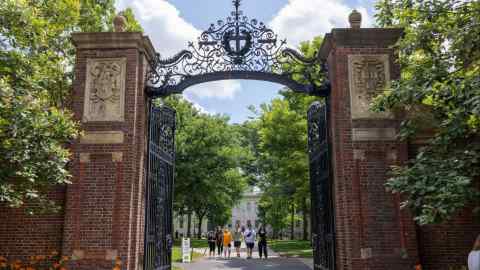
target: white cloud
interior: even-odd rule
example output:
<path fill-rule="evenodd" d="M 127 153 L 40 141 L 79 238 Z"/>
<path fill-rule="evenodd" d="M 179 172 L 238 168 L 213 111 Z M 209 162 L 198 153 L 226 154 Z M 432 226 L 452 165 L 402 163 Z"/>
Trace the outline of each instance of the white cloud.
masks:
<path fill-rule="evenodd" d="M 186 90 L 186 94 L 188 94 L 200 98 L 208 98 L 215 97 L 225 99 L 232 99 L 237 92 L 241 90 L 241 85 L 239 81 L 225 80 L 220 80 L 222 81 L 217 81 L 199 84 L 191 87 Z"/>
<path fill-rule="evenodd" d="M 184 94 L 183 96 L 185 100 L 189 101 L 188 102 L 192 103 L 193 107 L 195 108 L 202 113 L 211 115 L 215 115 L 217 113 L 214 111 L 210 111 L 206 109 L 206 108 L 202 106 L 192 99 L 190 98 L 188 94 Z"/>
<path fill-rule="evenodd" d="M 151 40 L 156 50 L 160 53 L 163 58 L 168 58 L 186 48 L 189 41 L 195 41 L 200 34 L 202 32 L 180 17 L 180 11 L 172 4 L 164 0 L 136 0 L 132 1 L 126 0 L 121 0 L 117 2 L 117 9 L 121 10 L 127 7 L 131 7 L 144 30 Z M 239 82 L 231 81 L 217 81 L 194 86 L 187 89 L 190 94 L 198 98 L 233 98 L 236 92 L 241 91 L 241 86 Z"/>
<path fill-rule="evenodd" d="M 276 15 L 269 24 L 272 29 L 282 38 L 286 38 L 290 45 L 297 46 L 300 42 L 313 39 L 316 36 L 322 36 L 333 28 L 343 28 L 348 27 L 348 16 L 353 8 L 348 6 L 340 0 L 289 0 L 289 3 L 282 8 Z M 361 13 L 363 18 L 362 23 L 362 27 L 370 27 L 371 21 L 366 8 L 360 7 L 354 7 Z"/>

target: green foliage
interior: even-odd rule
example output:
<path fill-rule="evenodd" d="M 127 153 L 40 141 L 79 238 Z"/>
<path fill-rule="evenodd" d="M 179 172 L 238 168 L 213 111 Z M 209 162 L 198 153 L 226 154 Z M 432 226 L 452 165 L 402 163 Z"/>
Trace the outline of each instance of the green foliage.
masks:
<path fill-rule="evenodd" d="M 71 115 L 50 105 L 46 93 L 42 96 L 33 96 L 26 93 L 19 93 L 8 85 L 0 78 L 0 162 L 2 166 L 0 172 L 0 202 L 6 203 L 12 207 L 21 207 L 26 201 L 34 202 L 43 207 L 52 207 L 52 202 L 46 197 L 46 192 L 51 185 L 68 183 L 69 173 L 65 170 L 65 166 L 69 159 L 70 155 L 68 150 L 64 148 L 64 144 L 77 136 L 77 125 L 71 120 Z"/>
<path fill-rule="evenodd" d="M 65 147 L 67 143 L 78 135 L 78 127 L 67 110 L 63 109 L 68 100 L 71 89 L 75 51 L 69 36 L 74 32 L 96 32 L 110 30 L 115 12 L 113 0 L 96 1 L 90 0 L 6 0 L 0 2 L 0 105 L 1 109 L 0 140 L 1 159 L 0 176 L 0 201 L 12 207 L 19 207 L 28 202 L 33 202 L 40 207 L 36 210 L 55 208 L 45 195 L 49 186 L 68 183 L 69 173 L 63 168 L 70 158 Z M 131 11 L 127 9 L 125 13 L 132 29 L 138 30 L 139 26 L 136 22 Z"/>
<path fill-rule="evenodd" d="M 206 216 L 219 225 L 227 224 L 233 206 L 240 198 L 246 186 L 246 179 L 240 168 L 241 161 L 246 154 L 240 143 L 240 135 L 233 126 L 228 123 L 228 118 L 221 115 L 210 115 L 201 113 L 189 102 L 178 96 L 174 96 L 167 99 L 167 103 L 177 110 L 176 155 L 176 178 L 174 200 L 174 206 L 177 211 L 183 213 L 195 212 L 200 221 Z"/>
<path fill-rule="evenodd" d="M 307 84 L 308 83 L 312 83 L 317 86 L 321 86 L 326 77 L 324 72 L 322 71 L 322 67 L 320 63 L 308 64 L 301 64 L 297 62 L 294 62 L 290 64 L 286 64 L 283 66 L 284 70 L 293 74 L 293 79 L 301 83 Z M 305 58 L 309 59 L 314 59 L 317 57 L 317 53 L 323 41 L 322 37 L 318 36 L 313 39 L 314 40 L 301 42 L 299 49 Z"/>
<path fill-rule="evenodd" d="M 315 98 L 303 96 L 288 91 L 282 91 L 283 99 L 274 99 L 269 105 L 263 103 L 257 125 L 259 137 L 259 145 L 261 168 L 264 176 L 259 185 L 263 191 L 260 216 L 277 231 L 281 230 L 291 223 L 290 218 L 291 207 L 302 206 L 302 211 L 308 212 L 308 203 L 310 196 L 309 167 L 307 151 L 307 127 L 306 112 L 309 105 Z M 282 199 L 287 203 L 280 203 Z"/>
<path fill-rule="evenodd" d="M 263 224 L 268 224 L 272 227 L 273 233 L 273 237 L 276 238 L 278 237 L 278 233 L 287 227 L 289 223 L 289 208 L 288 197 L 278 191 L 278 187 L 274 187 L 270 186 L 268 189 L 264 189 L 264 192 L 261 197 L 258 206 L 258 214 Z"/>
<path fill-rule="evenodd" d="M 264 222 L 270 224 L 276 232 L 293 225 L 291 221 L 291 208 L 294 207 L 306 213 L 309 213 L 310 190 L 308 153 L 307 144 L 307 111 L 310 104 L 320 99 L 293 92 L 288 89 L 280 90 L 281 97 L 273 100 L 268 104 L 262 104 L 258 110 L 251 108 L 259 118 L 250 122 L 247 127 L 256 134 L 254 148 L 256 153 L 255 157 L 258 161 L 257 169 L 261 172 L 258 185 L 263 191 L 260 206 L 260 216 Z M 293 78 L 303 83 L 312 82 L 319 86 L 326 77 L 319 64 L 307 65 L 293 63 L 286 68 L 297 73 L 308 74 L 307 78 L 301 75 Z M 301 52 L 308 58 L 314 58 L 321 45 L 322 39 L 318 37 L 309 42 L 303 42 L 300 47 Z M 294 216 L 295 220 L 300 217 Z"/>
<path fill-rule="evenodd" d="M 126 19 L 126 31 L 129 32 L 143 32 L 143 29 L 140 24 L 135 18 L 133 11 L 131 8 L 126 8 L 125 10 L 120 12 L 120 14 L 124 16 Z"/>
<path fill-rule="evenodd" d="M 474 182 L 480 172 L 480 147 L 478 143 L 480 116 L 480 20 L 480 1 L 379 1 L 377 5 L 377 21 L 382 26 L 404 27 L 406 33 L 397 45 L 399 52 L 402 71 L 401 78 L 393 83 L 385 93 L 376 99 L 373 109 L 379 111 L 391 110 L 402 113 L 407 116 L 402 126 L 401 136 L 405 139 L 412 139 L 426 134 L 432 137 L 413 160 L 406 166 L 393 168 L 392 177 L 386 185 L 394 192 L 403 194 L 403 206 L 412 209 L 416 220 L 420 224 L 440 223 L 452 217 L 456 212 L 479 198 L 479 193 Z"/>

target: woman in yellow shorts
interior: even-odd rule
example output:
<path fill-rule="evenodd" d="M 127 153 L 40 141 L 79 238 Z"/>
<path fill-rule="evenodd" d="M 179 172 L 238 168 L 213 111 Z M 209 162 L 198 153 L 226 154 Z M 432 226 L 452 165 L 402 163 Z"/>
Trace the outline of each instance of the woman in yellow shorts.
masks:
<path fill-rule="evenodd" d="M 224 230 L 223 237 L 224 255 L 225 258 L 227 258 L 227 252 L 228 254 L 228 258 L 230 258 L 231 252 L 231 246 L 232 236 L 230 232 L 226 227 Z"/>

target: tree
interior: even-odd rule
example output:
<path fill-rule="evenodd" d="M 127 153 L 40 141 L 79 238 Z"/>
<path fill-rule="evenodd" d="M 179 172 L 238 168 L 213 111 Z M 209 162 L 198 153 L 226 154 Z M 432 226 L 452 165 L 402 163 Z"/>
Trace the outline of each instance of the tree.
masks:
<path fill-rule="evenodd" d="M 259 122 L 259 130 L 261 159 L 263 166 L 264 173 L 266 177 L 260 186 L 264 192 L 262 196 L 276 196 L 281 195 L 290 203 L 287 207 L 288 213 L 292 212 L 296 205 L 300 205 L 305 208 L 308 206 L 306 202 L 310 196 L 308 168 L 306 120 L 306 112 L 302 115 L 291 109 L 288 101 L 281 99 L 274 99 L 271 104 L 262 106 L 262 112 Z M 303 213 L 309 213 L 308 209 L 302 209 Z M 267 192 L 271 189 L 276 191 L 275 193 Z M 308 237 L 305 230 L 304 238 Z M 292 230 L 294 224 L 290 222 Z"/>
<path fill-rule="evenodd" d="M 242 193 L 245 187 L 246 181 L 244 174 L 240 171 L 240 162 L 244 157 L 244 151 L 239 142 L 239 134 L 228 122 L 228 118 L 221 115 L 210 115 L 201 113 L 189 102 L 178 96 L 168 98 L 166 102 L 177 110 L 176 157 L 176 182 L 174 190 L 174 204 L 176 211 L 182 211 L 188 213 L 194 212 L 198 220 L 198 238 L 202 234 L 201 229 L 204 218 L 208 216 L 213 220 L 225 222 L 225 216 L 230 216 L 231 207 L 241 198 L 237 195 Z"/>
<path fill-rule="evenodd" d="M 126 9 L 118 13 L 120 14 L 126 18 L 126 27 L 125 31 L 130 32 L 144 32 L 144 31 L 142 27 L 135 17 L 132 9 L 130 8 L 126 8 Z"/>
<path fill-rule="evenodd" d="M 100 1 L 80 0 L 75 1 L 59 0 L 36 1 L 30 0 L 18 1 L 14 0 L 0 1 L 0 76 L 1 88 L 0 106 L 1 110 L 0 121 L 0 149 L 2 165 L 0 169 L 0 202 L 12 207 L 19 207 L 34 201 L 39 208 L 30 208 L 39 210 L 53 207 L 46 194 L 51 186 L 68 183 L 69 174 L 64 167 L 70 157 L 65 147 L 67 143 L 78 135 L 78 126 L 73 121 L 69 112 L 64 108 L 70 92 L 73 75 L 72 69 L 75 56 L 74 48 L 70 41 L 70 33 L 81 31 L 104 31 L 109 29 L 115 12 L 113 0 Z M 134 22 L 134 16 L 130 16 L 130 23 Z"/>
<path fill-rule="evenodd" d="M 257 156 L 263 176 L 260 186 L 264 192 L 263 196 L 265 202 L 271 201 L 266 197 L 282 195 L 285 200 L 290 202 L 283 211 L 290 215 L 289 223 L 293 232 L 296 218 L 295 209 L 301 209 L 304 227 L 303 238 L 308 239 L 308 215 L 310 207 L 310 193 L 309 170 L 307 142 L 307 112 L 310 105 L 320 99 L 296 93 L 288 89 L 284 89 L 280 91 L 282 97 L 271 101 L 270 104 L 262 104 L 258 112 L 254 109 L 258 116 L 256 123 L 258 142 L 256 147 L 258 152 Z M 298 63 L 293 63 L 284 67 L 288 70 L 292 70 L 296 73 L 308 74 L 304 76 L 294 76 L 295 80 L 305 83 L 309 77 L 315 85 L 319 86 L 324 82 L 325 74 L 320 64 L 306 65 Z M 317 37 L 310 42 L 301 42 L 300 49 L 307 58 L 315 57 L 323 39 Z M 265 218 L 269 216 L 268 210 L 278 211 L 277 207 L 266 207 L 265 204 L 262 211 Z M 285 224 L 273 215 L 271 220 L 280 225 Z M 274 194 L 268 190 L 275 190 Z M 282 226 L 274 226 L 278 229 Z"/>
<path fill-rule="evenodd" d="M 379 1 L 377 5 L 378 12 L 376 16 L 378 24 L 385 27 L 404 27 L 405 33 L 397 45 L 402 72 L 401 78 L 393 82 L 388 90 L 376 99 L 373 109 L 377 111 L 393 110 L 407 116 L 402 125 L 401 138 L 407 140 L 427 134 L 432 138 L 418 151 L 417 156 L 410 160 L 407 165 L 394 167 L 387 185 L 392 192 L 402 194 L 404 199 L 401 206 L 411 208 L 417 222 L 422 225 L 442 222 L 449 219 L 459 210 L 480 198 L 475 182 L 480 172 L 480 146 L 478 139 L 480 124 L 480 21 L 478 20 L 480 12 L 480 1 L 418 1 Z"/>
<path fill-rule="evenodd" d="M 77 126 L 71 119 L 70 115 L 50 105 L 47 97 L 41 96 L 33 96 L 27 93 L 19 93 L 13 89 L 0 78 L 0 164 L 2 164 L 0 172 L 0 202 L 4 202 L 11 207 L 20 207 L 26 202 L 35 202 L 38 207 L 28 209 L 30 214 L 35 210 L 40 211 L 53 210 L 58 207 L 51 202 L 46 195 L 52 184 L 62 184 L 69 183 L 69 174 L 65 167 L 70 157 L 69 151 L 63 145 L 78 135 Z"/>

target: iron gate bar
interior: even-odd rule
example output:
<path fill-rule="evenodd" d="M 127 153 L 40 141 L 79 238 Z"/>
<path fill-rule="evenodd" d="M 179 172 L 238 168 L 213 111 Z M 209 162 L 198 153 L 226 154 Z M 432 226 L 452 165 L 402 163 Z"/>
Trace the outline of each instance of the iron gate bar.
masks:
<path fill-rule="evenodd" d="M 148 132 L 147 158 L 146 167 L 145 193 L 146 198 L 145 203 L 145 228 L 144 251 L 144 270 L 158 270 L 162 269 L 166 270 L 171 269 L 171 249 L 173 244 L 172 233 L 173 229 L 172 219 L 174 170 L 175 152 L 174 142 L 175 128 L 175 111 L 171 108 L 164 105 L 156 108 L 151 99 L 149 99 Z"/>
<path fill-rule="evenodd" d="M 246 79 L 261 80 L 279 83 L 289 87 L 294 91 L 317 96 L 327 96 L 330 88 L 329 82 L 325 81 L 323 85 L 317 87 L 307 67 L 305 71 L 298 71 L 292 68 L 292 64 L 301 64 L 309 66 L 319 64 L 325 73 L 327 71 L 326 62 L 318 57 L 307 58 L 297 51 L 287 47 L 287 40 L 279 40 L 273 30 L 267 28 L 265 24 L 254 19 L 250 20 L 239 10 L 240 0 L 233 1 L 235 9 L 225 20 L 220 20 L 213 24 L 199 36 L 196 44 L 189 42 L 188 49 L 180 52 L 171 58 L 164 59 L 158 54 L 149 62 L 150 68 L 147 77 L 147 93 L 152 97 L 159 97 L 182 93 L 187 87 L 204 82 L 226 79 Z M 293 79 L 294 76 L 299 77 L 301 82 Z"/>
<path fill-rule="evenodd" d="M 327 97 L 324 105 L 319 102 L 314 102 L 310 107 L 308 111 L 308 139 L 311 193 L 312 209 L 311 207 L 312 236 L 312 240 L 314 256 L 314 269 L 331 270 L 335 270 L 335 233 L 333 195 L 333 177 L 331 168 L 329 127 L 329 98 Z"/>

